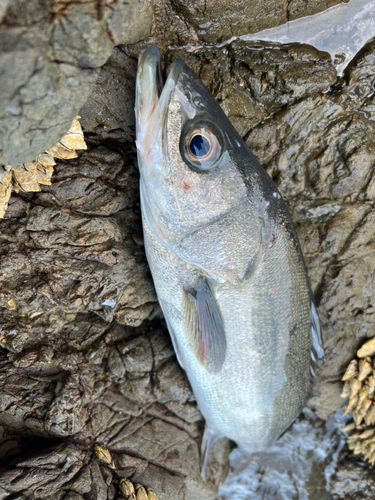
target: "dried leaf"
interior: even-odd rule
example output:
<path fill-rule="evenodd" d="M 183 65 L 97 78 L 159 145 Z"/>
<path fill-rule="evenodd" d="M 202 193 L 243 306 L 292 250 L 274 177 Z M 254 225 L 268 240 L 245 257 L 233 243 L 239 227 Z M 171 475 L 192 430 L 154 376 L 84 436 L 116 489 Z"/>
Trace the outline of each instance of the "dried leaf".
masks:
<path fill-rule="evenodd" d="M 354 449 L 353 450 L 353 454 L 356 455 L 360 454 L 362 453 L 362 449 L 360 441 L 359 443 L 358 441 L 355 445 Z"/>
<path fill-rule="evenodd" d="M 158 500 L 158 499 L 154 492 L 151 488 L 147 488 L 147 499 L 150 500 Z"/>
<path fill-rule="evenodd" d="M 375 377 L 373 376 L 370 377 L 369 376 L 365 382 L 367 387 L 367 388 L 369 396 L 370 396 L 374 393 L 375 389 Z"/>
<path fill-rule="evenodd" d="M 77 117 L 73 122 L 68 133 L 59 142 L 68 149 L 73 151 L 79 149 L 87 149 L 87 146 L 84 140 L 82 129 Z"/>
<path fill-rule="evenodd" d="M 46 152 L 43 153 L 36 158 L 36 162 L 42 167 L 49 168 L 49 167 L 53 167 L 56 163 L 52 154 L 51 154 L 46 151 Z"/>
<path fill-rule="evenodd" d="M 12 169 L 13 176 L 14 182 L 18 189 L 25 192 L 33 192 L 40 191 L 40 187 L 37 178 L 37 172 L 36 165 L 32 164 L 23 164 Z"/>
<path fill-rule="evenodd" d="M 359 392 L 358 399 L 359 397 L 356 410 L 358 411 L 363 404 L 364 400 L 368 397 L 368 391 L 366 386 L 362 386 Z"/>
<path fill-rule="evenodd" d="M 358 400 L 358 396 L 354 396 L 353 398 L 350 398 L 347 406 L 343 415 L 345 416 L 347 414 L 355 408 L 357 404 Z"/>
<path fill-rule="evenodd" d="M 348 398 L 350 394 L 351 389 L 350 388 L 350 380 L 346 381 L 343 387 L 342 393 L 341 393 L 340 397 L 343 398 Z"/>
<path fill-rule="evenodd" d="M 82 149 L 87 149 L 87 147 L 84 141 L 83 135 L 71 134 L 67 134 L 60 142 L 62 145 L 71 150 Z"/>
<path fill-rule="evenodd" d="M 363 410 L 367 413 L 367 412 L 370 407 L 372 403 L 372 399 L 371 399 L 367 397 L 366 397 L 363 402 L 362 405 Z"/>
<path fill-rule="evenodd" d="M 345 432 L 349 432 L 351 431 L 356 429 L 354 428 L 356 428 L 354 423 L 353 422 L 349 424 L 342 428 L 341 431 L 347 433 Z"/>
<path fill-rule="evenodd" d="M 63 159 L 72 159 L 78 157 L 77 153 L 73 150 L 71 150 L 59 142 L 58 144 L 53 147 L 48 149 L 47 152 L 51 154 L 56 158 Z"/>
<path fill-rule="evenodd" d="M 373 404 L 368 411 L 365 417 L 365 421 L 366 425 L 374 425 L 375 423 L 375 405 Z"/>
<path fill-rule="evenodd" d="M 364 359 L 355 359 L 351 361 L 342 379 L 345 383 L 341 395 L 343 397 L 349 397 L 349 401 L 345 410 L 344 415 L 352 411 L 353 422 L 345 426 L 342 431 L 351 433 L 355 429 L 357 432 L 350 434 L 347 439 L 348 448 L 356 455 L 361 454 L 374 465 L 375 461 L 375 402 L 374 404 L 375 387 L 375 355 L 375 337 L 366 342 L 357 352 L 357 356 Z M 363 432 L 361 434 L 357 433 L 359 429 Z"/>
<path fill-rule="evenodd" d="M 373 428 L 365 430 L 363 433 L 362 432 L 359 436 L 359 438 L 363 440 L 368 438 L 374 434 L 375 430 L 374 428 Z"/>
<path fill-rule="evenodd" d="M 363 420 L 366 414 L 366 409 L 365 411 L 362 407 L 359 411 L 354 411 L 353 409 L 352 416 L 353 414 L 353 419 L 357 428 L 359 427 Z"/>
<path fill-rule="evenodd" d="M 360 381 L 358 379 L 354 378 L 350 380 L 350 390 L 351 390 L 349 398 L 351 399 L 358 394 L 360 390 L 362 385 Z"/>

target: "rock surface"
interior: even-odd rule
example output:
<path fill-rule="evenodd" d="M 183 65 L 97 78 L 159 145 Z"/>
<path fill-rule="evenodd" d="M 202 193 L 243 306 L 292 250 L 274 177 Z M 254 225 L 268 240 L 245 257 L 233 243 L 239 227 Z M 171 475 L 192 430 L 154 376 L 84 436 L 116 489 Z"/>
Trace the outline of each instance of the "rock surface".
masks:
<path fill-rule="evenodd" d="M 16 0 L 12 2 L 0 0 L 0 65 L 2 69 L 0 76 L 0 165 L 16 165 L 34 160 L 36 156 L 55 144 L 67 131 L 72 121 L 91 93 L 100 67 L 107 61 L 115 45 L 143 43 L 152 37 L 162 48 L 174 44 L 196 43 L 200 40 L 214 41 L 261 30 L 284 23 L 288 20 L 321 11 L 332 5 L 337 4 L 340 0 L 317 0 L 307 3 L 302 0 L 273 0 L 250 2 L 235 2 L 235 8 L 227 9 L 227 0 L 217 2 L 182 2 L 178 0 L 136 0 L 128 2 L 122 0 L 86 1 L 69 1 Z"/>
<path fill-rule="evenodd" d="M 198 4 L 141 0 L 142 19 L 129 3 L 104 3 L 99 16 L 97 2 L 20 2 L 0 2 L 0 41 L 4 46 L 0 88 L 2 142 L 0 163 L 21 163 L 60 139 L 99 78 L 87 102 L 80 112 L 89 149 L 72 162 L 59 161 L 50 187 L 44 187 L 41 193 L 13 195 L 4 221 L 0 221 L 0 365 L 0 460 L 0 498 L 112 499 L 117 495 L 119 479 L 126 476 L 154 489 L 160 500 L 195 500 L 212 498 L 228 467 L 229 444 L 224 440 L 218 443 L 211 462 L 207 484 L 199 479 L 199 445 L 204 425 L 185 377 L 176 360 L 157 303 L 143 248 L 134 139 L 134 82 L 140 41 L 152 35 L 165 49 L 165 67 L 180 56 L 197 72 L 281 190 L 293 215 L 320 312 L 328 362 L 319 371 L 310 405 L 324 418 L 342 406 L 340 376 L 362 340 L 373 335 L 374 322 L 371 299 L 374 295 L 373 206 L 375 191 L 373 152 L 375 136 L 372 81 L 375 77 L 374 44 L 369 44 L 354 60 L 342 79 L 337 80 L 335 70 L 326 54 L 305 46 L 234 42 L 221 50 L 199 41 L 228 37 L 216 19 L 223 18 L 221 2 L 201 10 Z M 338 500 L 356 498 L 355 487 L 361 488 L 360 474 L 370 477 L 362 463 L 344 460 L 339 466 L 332 492 Z M 106 445 L 112 454 L 115 470 L 96 460 L 93 444 Z M 328 5 L 318 2 L 288 2 L 288 8 L 296 18 L 313 5 L 318 10 Z M 84 24 L 91 36 L 87 39 L 76 34 L 69 44 L 63 37 Z M 275 3 L 272 26 L 280 23 L 286 6 Z M 128 42 L 133 45 L 117 48 L 99 73 L 115 44 Z M 209 15 L 212 23 L 199 33 L 199 26 Z M 257 2 L 253 7 L 251 22 L 264 2 Z M 254 30 L 265 28 L 261 17 Z M 345 493 L 345 480 L 354 486 Z M 13 77 L 12 87 L 1 81 Z M 188 42 L 185 48 L 172 46 Z"/>
<path fill-rule="evenodd" d="M 325 341 L 327 361 L 321 368 L 315 384 L 317 395 L 310 401 L 321 417 L 325 418 L 344 405 L 339 396 L 342 373 L 365 338 L 373 336 L 374 315 L 371 300 L 375 293 L 373 271 L 375 264 L 373 253 L 374 185 L 374 160 L 375 136 L 373 99 L 374 93 L 372 86 L 375 74 L 375 44 L 371 43 L 359 53 L 342 79 L 337 80 L 335 70 L 326 54 L 308 46 L 268 44 L 256 44 L 238 41 L 218 50 L 208 46 L 184 54 L 182 50 L 171 50 L 165 55 L 168 61 L 181 56 L 196 71 L 213 94 L 260 162 L 275 181 L 287 202 L 294 219 L 307 266 L 312 287 L 316 297 Z"/>
<path fill-rule="evenodd" d="M 105 63 L 111 54 L 115 43 L 132 42 L 148 35 L 150 20 L 147 25 L 146 17 L 150 17 L 150 9 L 144 9 L 143 24 L 137 28 L 136 6 L 119 0 L 100 2 L 89 1 L 85 2 L 63 1 L 17 0 L 12 2 L 0 2 L 0 65 L 2 69 L 0 76 L 0 163 L 14 165 L 31 161 L 39 154 L 56 143 L 65 133 L 92 91 L 101 66 Z M 129 26 L 129 39 L 125 36 L 132 18 L 134 26 Z"/>
<path fill-rule="evenodd" d="M 203 41 L 213 43 L 220 43 L 233 37 L 256 32 L 283 24 L 301 17 L 310 15 L 323 11 L 332 6 L 341 3 L 340 0 L 315 0 L 307 2 L 300 0 L 280 0 L 254 1 L 238 0 L 231 4 L 229 9 L 227 0 L 201 0 L 197 1 L 171 0 L 154 0 L 155 14 L 155 36 L 158 43 L 164 46 L 175 44 L 183 44 Z M 165 30 L 168 30 L 168 38 L 165 37 Z"/>
<path fill-rule="evenodd" d="M 330 494 L 331 494 L 330 500 L 370 500 L 374 498 L 375 494 L 375 484 L 373 476 L 373 470 L 368 467 L 364 467 L 362 462 L 351 456 L 344 454 L 338 465 L 338 470 L 331 480 Z"/>
<path fill-rule="evenodd" d="M 22 493 L 24 498 L 51 498 L 60 487 L 60 498 L 113 498 L 120 478 L 125 477 L 153 488 L 159 499 L 196 500 L 213 497 L 228 468 L 229 442 L 219 442 L 206 484 L 200 477 L 199 449 L 203 422 L 187 380 L 177 363 L 166 329 L 160 325 L 160 312 L 144 254 L 140 216 L 134 136 L 134 89 L 136 62 L 117 48 L 103 69 L 88 104 L 80 111 L 88 149 L 75 160 L 57 162 L 51 184 L 40 193 L 12 196 L 5 220 L 1 222 L 0 363 L 0 421 L 1 433 L 0 458 L 4 463 L 0 478 L 1 498 Z M 98 462 L 93 451 L 93 444 L 105 445 L 112 454 L 115 470 Z M 25 450 L 32 451 L 30 461 L 24 462 Z M 12 467 L 7 466 L 14 455 Z"/>

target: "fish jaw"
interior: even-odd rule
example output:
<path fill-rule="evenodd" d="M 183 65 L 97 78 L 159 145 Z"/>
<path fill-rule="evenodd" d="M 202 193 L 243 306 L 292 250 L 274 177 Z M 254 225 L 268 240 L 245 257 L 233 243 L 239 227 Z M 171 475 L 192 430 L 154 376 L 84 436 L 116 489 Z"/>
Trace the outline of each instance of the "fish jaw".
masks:
<path fill-rule="evenodd" d="M 164 87 L 162 81 L 160 65 L 160 52 L 155 45 L 145 47 L 140 53 L 136 83 L 136 100 L 135 104 L 136 126 L 136 140 L 138 163 L 140 174 L 140 188 L 142 211 L 155 237 L 166 243 L 173 237 L 174 230 L 173 225 L 169 223 L 169 215 L 175 202 L 174 197 L 173 183 L 171 177 L 172 166 L 170 162 L 168 147 L 167 130 L 169 107 L 181 70 L 184 65 L 183 60 L 178 60 L 173 63 Z"/>
<path fill-rule="evenodd" d="M 184 65 L 182 60 L 176 60 L 173 64 L 164 86 L 162 78 L 160 59 L 161 58 L 159 49 L 153 44 L 142 49 L 139 55 L 138 67 L 136 85 L 136 100 L 135 104 L 136 126 L 136 140 L 141 176 L 146 174 L 147 170 L 158 168 L 168 172 L 168 167 L 167 156 L 164 151 L 165 139 L 165 128 L 168 111 L 169 103 L 181 70 Z"/>
<path fill-rule="evenodd" d="M 139 55 L 136 89 L 136 105 L 135 109 L 137 125 L 137 140 L 143 139 L 148 122 L 159 100 L 163 86 L 160 63 L 160 53 L 156 46 L 152 45 L 142 49 Z"/>

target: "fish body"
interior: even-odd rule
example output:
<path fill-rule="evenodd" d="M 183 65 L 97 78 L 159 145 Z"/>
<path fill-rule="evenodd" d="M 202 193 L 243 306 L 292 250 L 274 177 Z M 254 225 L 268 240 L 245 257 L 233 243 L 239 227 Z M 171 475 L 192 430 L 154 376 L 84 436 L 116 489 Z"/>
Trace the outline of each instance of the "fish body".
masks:
<path fill-rule="evenodd" d="M 136 93 L 137 142 L 145 248 L 157 293 L 179 362 L 186 372 L 199 407 L 206 421 L 203 449 L 205 456 L 217 437 L 226 436 L 249 452 L 265 450 L 283 433 L 301 411 L 309 393 L 312 367 L 317 358 L 324 358 L 318 318 L 298 240 L 286 205 L 272 180 L 259 164 L 221 109 L 195 73 L 180 60 L 174 62 L 164 86 L 161 79 L 159 51 L 154 45 L 142 50 L 139 59 Z"/>

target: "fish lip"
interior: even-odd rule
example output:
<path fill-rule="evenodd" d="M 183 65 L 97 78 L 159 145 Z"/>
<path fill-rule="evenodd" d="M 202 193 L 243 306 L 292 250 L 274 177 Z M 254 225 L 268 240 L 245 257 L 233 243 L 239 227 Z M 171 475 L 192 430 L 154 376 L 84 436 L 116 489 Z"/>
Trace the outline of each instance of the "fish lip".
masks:
<path fill-rule="evenodd" d="M 181 71 L 185 63 L 180 59 L 174 61 L 164 85 L 161 70 L 161 57 L 159 49 L 154 45 L 150 45 L 141 49 L 138 61 L 138 67 L 136 85 L 136 102 L 135 107 L 137 130 L 137 136 L 141 135 L 141 139 L 145 133 L 145 129 L 155 114 L 161 119 L 163 113 L 168 107 L 171 95 L 177 83 Z"/>

